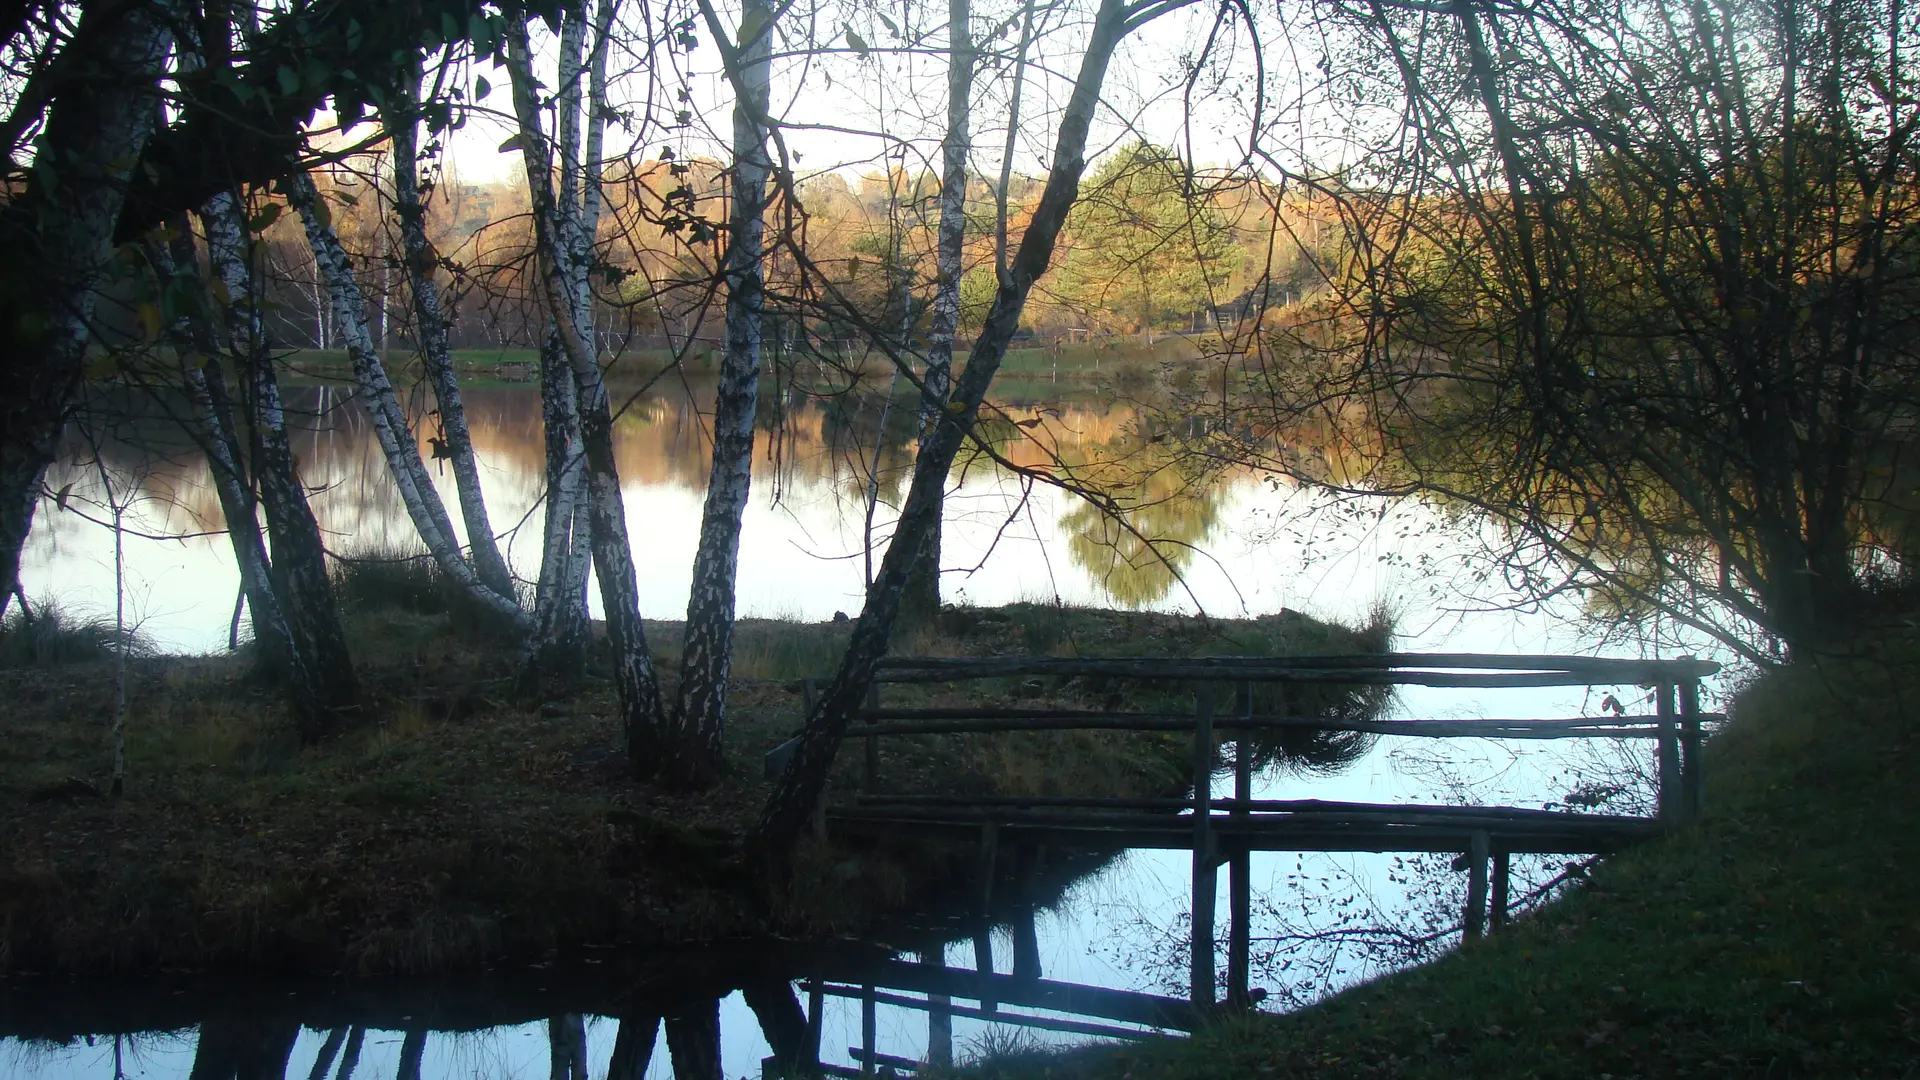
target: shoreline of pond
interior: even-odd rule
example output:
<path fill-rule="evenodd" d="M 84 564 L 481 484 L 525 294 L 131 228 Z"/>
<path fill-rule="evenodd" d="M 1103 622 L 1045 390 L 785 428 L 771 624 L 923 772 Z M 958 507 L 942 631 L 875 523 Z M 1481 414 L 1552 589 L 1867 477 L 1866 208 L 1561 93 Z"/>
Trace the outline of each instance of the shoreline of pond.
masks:
<path fill-rule="evenodd" d="M 767 795 L 761 758 L 801 722 L 800 676 L 828 674 L 848 626 L 743 619 L 737 638 L 728 732 L 729 775 L 715 789 L 687 795 L 633 782 L 627 774 L 610 684 L 592 673 L 569 693 L 522 699 L 511 692 L 513 645 L 447 613 L 419 613 L 348 596 L 346 616 L 369 702 L 363 720 L 335 741 L 302 748 L 272 689 L 251 680 L 241 656 L 147 658 L 131 665 L 128 784 L 122 798 L 101 798 L 114 679 L 107 664 L 0 669 L 0 695 L 13 702 L 0 779 L 0 973 L 103 974 L 270 971 L 286 974 L 442 974 L 609 958 L 636 949 L 746 939 L 821 940 L 875 933 L 904 948 L 966 935 L 953 921 L 977 893 L 974 851 L 809 842 L 797 854 L 792 885 L 770 896 L 740 857 L 740 843 Z M 1341 629 L 1293 613 L 1248 620 L 1212 620 L 1166 614 L 1018 605 L 997 609 L 950 608 L 894 651 L 952 655 L 1365 651 L 1385 647 L 1388 627 Z M 1188 767 L 1184 743 L 1143 733 L 1059 732 L 890 739 L 882 759 L 888 775 L 918 791 L 1146 795 L 1181 789 Z M 1047 906 L 1112 853 L 1053 859 L 1024 902 Z M 1038 692 L 1061 701 L 1158 692 L 1150 686 L 1046 686 Z M 852 791 L 860 765 L 843 754 L 834 790 Z M 984 691 L 1030 700 L 1035 688 L 1009 685 Z M 654 624 L 656 642 L 676 642 L 675 624 Z M 912 690 L 937 703 L 947 689 Z"/>

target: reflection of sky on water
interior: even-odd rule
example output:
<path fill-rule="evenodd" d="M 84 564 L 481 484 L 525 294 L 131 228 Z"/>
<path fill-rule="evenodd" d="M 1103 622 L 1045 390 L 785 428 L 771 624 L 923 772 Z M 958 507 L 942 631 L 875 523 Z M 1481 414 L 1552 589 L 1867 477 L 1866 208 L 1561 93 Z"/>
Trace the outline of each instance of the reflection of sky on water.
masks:
<path fill-rule="evenodd" d="M 1205 498 L 1169 501 L 1135 518 L 1196 546 L 1181 583 L 1147 606 L 1233 617 L 1294 609 L 1358 624 L 1382 600 L 1396 612 L 1404 651 L 1594 653 L 1596 649 L 1568 606 L 1532 612 L 1453 610 L 1463 584 L 1481 590 L 1475 545 L 1432 509 L 1410 503 L 1390 510 L 1332 504 L 1292 489 L 1247 478 L 1225 481 Z M 857 610 L 863 589 L 861 465 L 834 447 L 830 423 L 818 411 L 797 410 L 777 463 L 763 452 L 742 536 L 739 614 L 814 619 Z M 950 498 L 944 534 L 947 601 L 987 605 L 1034 599 L 1098 606 L 1143 597 L 1138 574 L 1111 590 L 1091 571 L 1085 536 L 1094 521 L 1079 502 L 1043 485 L 1026 491 L 998 470 L 972 468 Z M 1569 770 L 1645 761 L 1648 745 L 1386 738 L 1358 764 L 1334 776 L 1268 775 L 1258 783 L 1258 797 L 1373 801 L 1462 801 L 1538 806 L 1570 789 Z M 1188 907 L 1189 855 L 1138 850 L 1075 888 L 1069 904 L 1039 920 L 1041 959 L 1046 977 L 1132 989 L 1165 990 L 1169 969 L 1140 928 L 1172 923 Z M 630 411 L 619 427 L 618 453 L 647 617 L 679 618 L 684 611 L 706 467 L 696 418 L 684 401 L 654 400 Z M 208 651 L 224 647 L 237 579 L 225 539 L 218 535 L 176 541 L 129 540 L 129 600 L 151 637 L 169 650 Z M 331 545 L 343 550 L 410 542 L 412 533 L 359 413 L 349 404 L 296 446 L 310 483 L 327 485 L 313 500 Z M 538 497 L 542 479 L 536 395 L 518 391 L 475 396 L 469 408 L 495 528 L 506 529 L 525 516 L 531 525 L 508 544 L 509 557 L 523 577 L 537 571 Z M 57 596 L 75 610 L 112 611 L 111 534 L 47 506 L 37 520 L 21 576 L 31 596 Z M 1598 694 L 1581 688 L 1482 690 L 1402 688 L 1390 712 L 1407 717 L 1545 717 L 1595 714 Z M 545 1027 L 530 1025 L 428 1039 L 424 1077 L 534 1077 L 548 1074 Z M 201 463 L 156 468 L 130 522 L 153 532 L 216 529 L 220 517 Z M 1255 891 L 1282 897 L 1295 866 L 1373 891 L 1387 907 L 1406 904 L 1405 886 L 1388 881 L 1393 856 L 1254 854 Z M 112 1043 L 92 1047 L 30 1048 L 0 1042 L 0 1066 L 21 1077 L 112 1077 Z M 736 993 L 722 1005 L 725 1075 L 756 1076 L 766 1046 L 753 1016 Z M 1064 457 L 1124 439 L 1127 417 L 1068 408 L 1056 425 Z M 128 1077 L 184 1078 L 192 1061 L 192 1038 L 145 1037 L 127 1070 Z M 883 1004 L 878 1010 L 881 1051 L 913 1059 L 925 1052 L 925 1014 Z M 844 1049 L 860 1041 L 859 1003 L 828 998 L 823 1049 L 828 1061 L 848 1062 Z M 401 1037 L 369 1038 L 357 1077 L 392 1077 Z M 588 1028 L 593 1075 L 603 1076 L 615 1026 L 603 1021 Z M 288 1076 L 305 1076 L 323 1037 L 308 1031 L 296 1048 Z M 980 1022 L 955 1018 L 956 1049 L 982 1037 Z M 51 480 L 97 496 L 88 474 L 71 470 Z M 671 1076 L 663 1042 L 652 1059 L 649 1077 Z M 862 461 L 872 453 L 874 432 L 853 430 Z M 971 968 L 971 946 L 955 946 L 950 962 Z M 1003 969 L 1012 950 L 1004 933 L 994 948 Z M 874 532 L 883 542 L 890 513 L 882 506 Z M 882 462 L 899 469 L 906 457 L 894 446 Z M 451 476 L 440 477 L 443 498 L 455 506 Z M 1205 522 L 1180 520 L 1182 512 L 1206 513 Z"/>

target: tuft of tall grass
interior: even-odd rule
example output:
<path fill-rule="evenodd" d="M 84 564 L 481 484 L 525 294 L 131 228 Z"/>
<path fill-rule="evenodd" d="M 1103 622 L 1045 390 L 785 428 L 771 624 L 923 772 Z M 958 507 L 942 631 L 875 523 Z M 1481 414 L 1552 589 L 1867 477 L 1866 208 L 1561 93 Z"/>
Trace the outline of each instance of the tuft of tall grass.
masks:
<path fill-rule="evenodd" d="M 132 655 L 145 656 L 153 653 L 151 643 L 136 630 L 118 631 L 111 619 L 102 616 L 80 617 L 69 613 L 55 600 L 41 600 L 33 605 L 30 613 L 15 605 L 0 624 L 0 667 L 45 667 L 109 659 L 117 655 L 123 639 Z"/>
<path fill-rule="evenodd" d="M 449 626 L 466 636 L 495 637 L 516 635 L 510 622 L 477 600 L 444 572 L 435 560 L 423 549 L 393 545 L 373 545 L 336 556 L 329 572 L 336 600 L 345 612 L 359 616 L 393 613 L 446 617 Z"/>

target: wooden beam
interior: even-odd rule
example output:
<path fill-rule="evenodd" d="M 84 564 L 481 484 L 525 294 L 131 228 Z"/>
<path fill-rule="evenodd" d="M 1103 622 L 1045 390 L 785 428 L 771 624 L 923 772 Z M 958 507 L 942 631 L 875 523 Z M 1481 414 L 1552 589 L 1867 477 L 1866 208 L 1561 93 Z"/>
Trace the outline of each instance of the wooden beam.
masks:
<path fill-rule="evenodd" d="M 1538 654 L 1408 653 L 1366 653 L 1294 656 L 1161 658 L 1157 657 L 1058 658 L 1048 657 L 966 658 L 936 657 L 890 657 L 881 659 L 876 667 L 889 675 L 902 671 L 946 671 L 965 678 L 997 675 L 1048 674 L 1070 669 L 1075 673 L 1099 674 L 1153 672 L 1165 667 L 1204 668 L 1216 675 L 1257 679 L 1261 673 L 1297 670 L 1394 671 L 1416 669 L 1570 672 L 1623 682 L 1710 675 L 1720 670 L 1719 664 L 1690 658 L 1658 660 Z"/>
<path fill-rule="evenodd" d="M 1229 930 L 1228 985 L 1229 1004 L 1236 1010 L 1246 1011 L 1252 1004 L 1249 995 L 1250 967 L 1250 923 L 1251 911 L 1250 850 L 1243 843 L 1233 845 L 1229 863 Z M 1252 748 L 1250 740 L 1243 738 L 1235 743 L 1234 781 L 1235 785 L 1233 817 L 1239 822 L 1247 820 L 1252 788 Z M 1245 701 L 1251 706 L 1250 686 Z"/>

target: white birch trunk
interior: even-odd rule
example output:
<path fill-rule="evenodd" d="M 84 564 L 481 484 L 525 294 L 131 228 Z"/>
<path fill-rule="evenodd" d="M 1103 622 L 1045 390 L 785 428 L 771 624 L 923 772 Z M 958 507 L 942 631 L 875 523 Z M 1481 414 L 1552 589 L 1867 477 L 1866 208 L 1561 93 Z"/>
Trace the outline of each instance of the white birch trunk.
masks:
<path fill-rule="evenodd" d="M 573 289 L 565 271 L 561 232 L 553 191 L 551 153 L 541 123 L 524 22 L 509 29 L 508 66 L 533 210 L 538 284 L 564 356 L 577 384 L 587 473 L 593 563 L 601 592 L 631 764 L 637 773 L 648 773 L 658 764 L 657 743 L 663 731 L 660 693 L 639 610 L 636 576 L 613 449 L 610 405 L 596 357 L 575 323 Z"/>
<path fill-rule="evenodd" d="M 716 392 L 712 462 L 690 592 L 678 703 L 670 736 L 668 779 L 675 784 L 698 788 L 717 780 L 722 761 L 726 691 L 729 676 L 741 523 L 749 497 L 760 363 L 763 292 L 763 225 L 768 172 L 764 118 L 769 107 L 772 12 L 767 0 L 745 0 L 738 40 L 737 100 L 733 116 L 734 166 L 726 264 L 728 295 L 725 318 L 727 343 Z"/>
<path fill-rule="evenodd" d="M 966 167 L 971 147 L 969 125 L 975 56 L 970 36 L 970 0 L 949 0 L 949 63 L 947 125 L 942 146 L 941 212 L 936 252 L 937 282 L 932 306 L 929 349 L 920 414 L 920 444 L 923 449 L 945 409 L 951 386 L 952 363 L 959 315 L 959 301 L 965 233 Z M 907 619 L 927 620 L 939 609 L 939 570 L 944 489 L 930 531 L 918 553 L 903 602 Z"/>
<path fill-rule="evenodd" d="M 533 623 L 515 602 L 485 586 L 461 553 L 451 521 L 419 455 L 419 448 L 369 333 L 364 302 L 343 248 L 322 213 L 311 177 L 297 170 L 286 181 L 289 202 L 302 216 L 310 246 L 333 297 L 337 328 L 342 332 L 373 427 L 411 520 L 435 561 L 452 580 L 478 602 L 528 631 Z"/>
<path fill-rule="evenodd" d="M 253 279 L 247 260 L 247 235 L 236 198 L 224 192 L 209 199 L 200 212 L 212 268 L 229 293 L 227 320 L 228 350 L 240 366 L 252 404 L 253 473 L 268 526 L 272 556 L 271 569 L 291 643 L 289 654 L 295 660 L 288 672 L 293 709 L 303 739 L 313 741 L 334 729 L 337 713 L 358 701 L 358 685 L 332 595 L 320 533 L 296 470 L 271 357 L 267 351 Z"/>
<path fill-rule="evenodd" d="M 449 325 L 441 310 L 433 248 L 426 234 L 425 209 L 421 203 L 418 180 L 416 89 L 407 86 L 386 121 L 393 143 L 395 202 L 405 253 L 415 322 L 422 360 L 434 390 L 447 457 L 451 464 L 476 576 L 488 587 L 505 598 L 517 600 L 512 577 L 495 539 L 486 506 L 459 385 L 451 362 L 448 334 Z M 409 78 L 417 84 L 417 72 Z"/>

